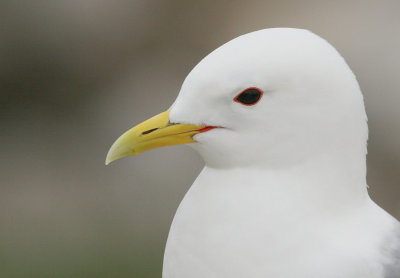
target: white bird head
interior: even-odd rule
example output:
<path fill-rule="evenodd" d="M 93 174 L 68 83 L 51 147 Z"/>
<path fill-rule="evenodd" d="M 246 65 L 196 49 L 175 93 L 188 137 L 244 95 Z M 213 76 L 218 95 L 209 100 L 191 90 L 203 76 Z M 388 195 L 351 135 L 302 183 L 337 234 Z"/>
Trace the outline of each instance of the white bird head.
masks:
<path fill-rule="evenodd" d="M 107 163 L 130 154 L 136 154 L 151 148 L 175 144 L 190 143 L 203 157 L 207 165 L 214 167 L 243 167 L 252 165 L 277 167 L 298 162 L 316 156 L 337 153 L 345 154 L 344 159 L 365 159 L 367 134 L 366 118 L 362 95 L 354 75 L 338 52 L 326 41 L 306 30 L 283 28 L 275 28 L 257 31 L 239 37 L 221 46 L 204 58 L 188 75 L 175 102 L 169 110 L 130 130 L 119 138 L 111 148 L 107 157 Z"/>

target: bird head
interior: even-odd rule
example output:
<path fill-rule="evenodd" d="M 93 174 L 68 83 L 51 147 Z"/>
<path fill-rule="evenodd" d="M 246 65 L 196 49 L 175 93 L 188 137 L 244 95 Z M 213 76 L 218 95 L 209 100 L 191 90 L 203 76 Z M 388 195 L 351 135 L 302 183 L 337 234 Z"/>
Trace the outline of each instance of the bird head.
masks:
<path fill-rule="evenodd" d="M 338 52 L 325 40 L 306 30 L 286 28 L 274 28 L 261 30 L 241 36 L 219 47 L 196 65 L 186 78 L 176 100 L 168 110 L 127 131 L 112 146 L 107 156 L 106 163 L 130 155 L 134 155 L 150 149 L 171 145 L 191 143 L 192 147 L 198 151 L 210 167 L 239 167 L 253 165 L 278 167 L 283 164 L 296 163 L 316 155 L 323 155 L 333 152 L 350 153 L 365 157 L 367 134 L 366 118 L 362 95 L 354 75 Z"/>

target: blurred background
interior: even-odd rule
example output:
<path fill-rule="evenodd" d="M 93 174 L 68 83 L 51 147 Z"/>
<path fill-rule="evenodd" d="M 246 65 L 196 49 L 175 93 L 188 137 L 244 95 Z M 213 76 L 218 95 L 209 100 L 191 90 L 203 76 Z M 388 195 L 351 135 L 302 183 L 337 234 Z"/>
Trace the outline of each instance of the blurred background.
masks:
<path fill-rule="evenodd" d="M 126 129 L 168 108 L 175 98 L 186 75 L 204 56 L 225 42 L 244 33 L 270 27 L 293 27 L 309 29 L 331 42 L 345 58 L 357 76 L 364 94 L 370 129 L 368 164 L 369 191 L 374 200 L 393 215 L 400 218 L 400 86 L 399 82 L 400 62 L 400 2 L 396 0 L 324 1 L 256 1 L 112 0 L 20 0 L 0 0 L 0 168 L 0 277 L 10 278 L 25 277 L 161 277 L 162 258 L 169 227 L 178 204 L 203 166 L 203 162 L 190 148 L 182 146 L 159 149 L 104 166 L 105 156 L 112 142 Z"/>

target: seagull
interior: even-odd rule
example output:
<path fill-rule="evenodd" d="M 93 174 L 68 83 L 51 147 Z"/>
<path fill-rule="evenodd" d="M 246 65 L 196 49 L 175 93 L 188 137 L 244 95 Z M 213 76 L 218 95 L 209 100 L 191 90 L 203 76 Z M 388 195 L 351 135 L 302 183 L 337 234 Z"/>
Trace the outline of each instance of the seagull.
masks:
<path fill-rule="evenodd" d="M 155 148 L 180 144 L 189 144 L 199 153 L 206 165 L 187 193 L 178 208 L 169 232 L 163 263 L 162 278 L 400 278 L 400 223 L 372 201 L 367 193 L 366 172 L 366 161 L 368 130 L 363 97 L 355 76 L 341 55 L 326 41 L 308 30 L 288 28 L 271 28 L 257 31 L 240 36 L 217 48 L 196 65 L 184 81 L 177 99 L 169 109 L 129 130 L 116 140 L 108 152 L 106 163 Z"/>

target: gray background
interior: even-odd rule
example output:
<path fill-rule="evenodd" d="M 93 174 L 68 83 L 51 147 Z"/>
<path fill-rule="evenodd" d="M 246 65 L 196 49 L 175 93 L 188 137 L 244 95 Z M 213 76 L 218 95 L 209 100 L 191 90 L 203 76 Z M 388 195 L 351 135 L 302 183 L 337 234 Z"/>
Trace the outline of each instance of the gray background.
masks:
<path fill-rule="evenodd" d="M 399 75 L 400 69 L 400 1 L 205 1 L 93 0 L 23 1 L 1 0 L 0 5 L 0 151 L 0 277 L 160 277 L 163 251 L 170 223 L 178 204 L 203 165 L 201 160 L 189 147 L 181 146 L 155 150 L 119 161 L 105 168 L 103 161 L 111 144 L 123 131 L 155 114 L 165 110 L 173 102 L 186 75 L 201 58 L 223 43 L 241 34 L 268 27 L 290 27 L 307 28 L 327 39 L 341 52 L 357 76 L 365 96 L 370 132 L 368 163 L 368 180 L 371 195 L 376 202 L 395 216 L 400 217 L 400 93 Z"/>

